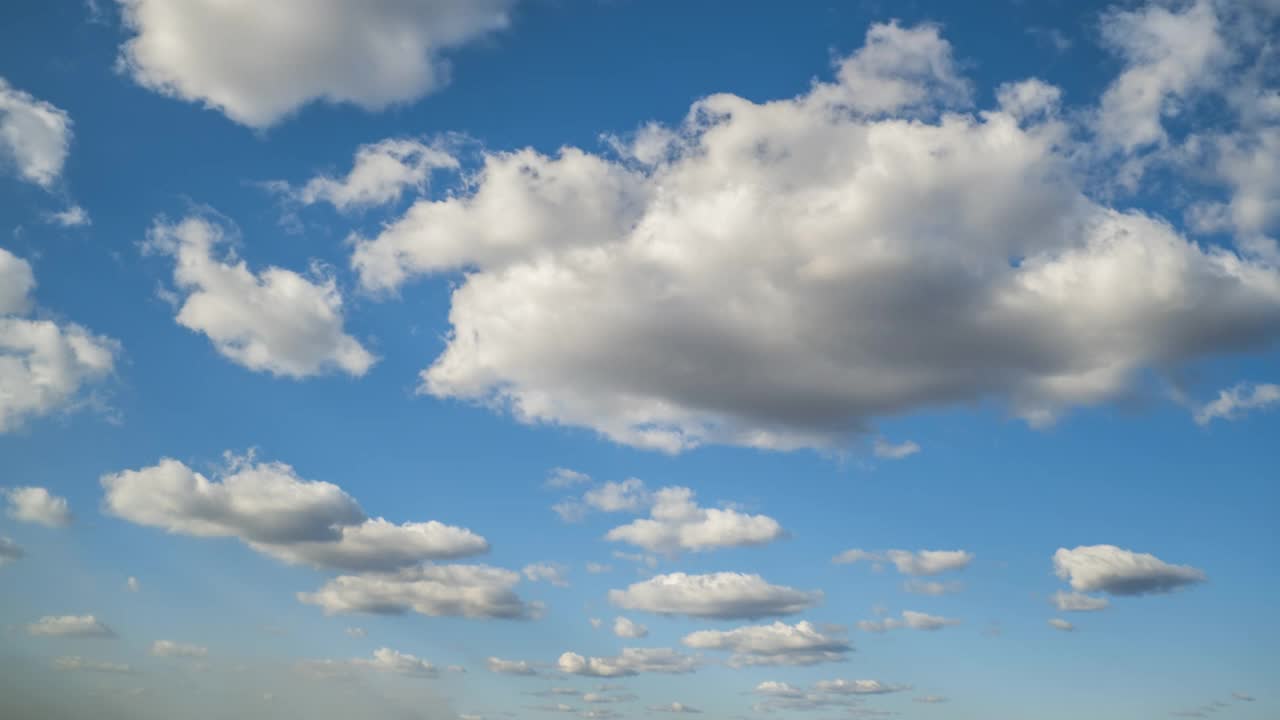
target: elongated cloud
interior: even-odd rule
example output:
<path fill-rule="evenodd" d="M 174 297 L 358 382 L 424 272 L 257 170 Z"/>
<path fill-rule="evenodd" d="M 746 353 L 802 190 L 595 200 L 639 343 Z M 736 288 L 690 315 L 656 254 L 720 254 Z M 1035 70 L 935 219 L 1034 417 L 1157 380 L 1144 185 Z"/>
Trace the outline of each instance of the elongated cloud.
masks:
<path fill-rule="evenodd" d="M 66 527 L 72 523 L 72 517 L 66 499 L 51 494 L 47 489 L 40 487 L 18 487 L 0 491 L 7 499 L 9 504 L 8 515 L 16 520 L 44 525 L 48 527 Z"/>
<path fill-rule="evenodd" d="M 693 656 L 683 655 L 668 648 L 624 648 L 620 655 L 613 657 L 584 657 L 572 652 L 563 653 L 558 660 L 557 666 L 560 671 L 569 674 L 607 678 L 632 676 L 642 673 L 681 674 L 693 672 L 699 664 L 699 660 Z"/>
<path fill-rule="evenodd" d="M 1060 578 L 1069 582 L 1072 589 L 1081 592 L 1099 591 L 1118 596 L 1131 596 L 1166 593 L 1204 582 L 1207 578 L 1202 570 L 1188 566 L 1169 564 L 1150 554 L 1138 553 L 1111 545 L 1079 546 L 1073 549 L 1060 548 L 1053 557 L 1055 572 Z"/>
<path fill-rule="evenodd" d="M 116 636 L 113 630 L 92 615 L 81 615 L 79 616 L 46 616 L 27 626 L 27 633 L 34 636 L 59 637 L 80 637 L 111 638 Z"/>
<path fill-rule="evenodd" d="M 391 0 L 278 0 L 267 5 L 251 0 L 227 0 L 211 3 L 200 0 L 119 0 L 131 38 L 121 47 L 119 64 L 138 84 L 161 93 L 219 110 L 237 123 L 265 129 L 310 102 L 349 103 L 371 111 L 415 100 L 443 86 L 449 79 L 449 66 L 441 54 L 508 26 L 513 0 L 491 0 L 399 2 Z"/>
<path fill-rule="evenodd" d="M 171 533 L 205 537 L 236 537 L 258 551 L 289 563 L 358 571 L 388 571 L 430 560 L 452 559 L 487 552 L 488 541 L 469 530 L 434 521 L 394 524 L 382 518 L 368 518 L 357 502 L 335 484 L 301 479 L 288 464 L 257 462 L 250 458 L 232 458 L 220 478 L 211 479 L 168 457 L 153 466 L 104 475 L 100 480 L 105 491 L 104 508 L 111 514 L 141 525 L 161 528 Z"/>
<path fill-rule="evenodd" d="M 695 503 L 693 490 L 682 487 L 668 487 L 660 490 L 655 494 L 649 517 L 613 529 L 606 536 L 607 540 L 625 542 L 656 553 L 673 553 L 681 550 L 701 551 L 719 548 L 765 544 L 784 536 L 784 531 L 777 521 L 765 515 L 749 515 L 732 509 L 702 508 Z"/>
<path fill-rule="evenodd" d="M 184 327 L 207 336 L 221 355 L 248 369 L 296 379 L 338 371 L 354 376 L 363 376 L 377 359 L 355 339 L 343 331 L 343 300 L 334 279 L 313 272 L 314 278 L 274 266 L 255 273 L 231 252 L 222 257 L 214 253 L 229 243 L 229 230 L 207 218 L 192 216 L 175 223 L 157 221 L 149 231 L 145 248 L 170 256 L 175 260 L 174 280 L 182 300 L 175 320 Z"/>
<path fill-rule="evenodd" d="M 792 626 L 778 621 L 768 625 L 742 627 L 727 631 L 707 630 L 687 634 L 681 642 L 689 648 L 730 651 L 729 665 L 736 667 L 754 665 L 812 665 L 821 663 L 843 661 L 853 648 L 845 638 L 843 628 L 819 629 L 810 622 L 802 621 Z"/>
<path fill-rule="evenodd" d="M 913 551 L 903 550 L 869 551 L 858 549 L 849 549 L 832 558 L 835 564 L 850 564 L 862 562 L 883 563 L 888 562 L 893 564 L 900 574 L 916 576 L 929 576 L 966 568 L 973 560 L 973 553 L 961 550 L 927 550 Z"/>
<path fill-rule="evenodd" d="M 272 187 L 283 190 L 286 195 L 305 205 L 326 202 L 345 213 L 398 201 L 406 190 L 424 191 L 431 172 L 439 168 L 458 169 L 459 162 L 444 149 L 412 139 L 401 138 L 386 140 L 362 146 L 357 149 L 350 172 L 345 177 L 339 178 L 322 175 L 313 178 L 300 188 L 294 189 L 282 183 L 271 183 Z"/>
<path fill-rule="evenodd" d="M 661 575 L 633 584 L 624 590 L 610 590 L 609 601 L 622 608 L 662 614 L 721 619 L 749 619 L 798 613 L 821 602 L 823 595 L 820 591 L 803 591 L 788 587 L 769 584 L 760 575 L 723 572 L 701 575 L 678 573 Z"/>
<path fill-rule="evenodd" d="M 420 567 L 403 569 L 395 573 L 370 573 L 338 576 L 313 593 L 297 593 L 300 602 L 320 606 L 326 614 L 364 613 L 394 615 L 412 612 L 428 616 L 518 619 L 532 617 L 537 608 L 523 602 L 513 589 L 519 581 L 519 575 L 512 571 L 480 565 L 426 565 Z"/>

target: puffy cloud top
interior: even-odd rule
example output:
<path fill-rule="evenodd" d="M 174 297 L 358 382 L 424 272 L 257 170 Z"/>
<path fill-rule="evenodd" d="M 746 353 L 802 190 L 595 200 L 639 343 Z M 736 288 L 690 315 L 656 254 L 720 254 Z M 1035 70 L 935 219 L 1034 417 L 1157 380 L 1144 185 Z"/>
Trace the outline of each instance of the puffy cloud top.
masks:
<path fill-rule="evenodd" d="M 1203 582 L 1207 579 L 1203 571 L 1189 566 L 1169 564 L 1150 554 L 1138 553 L 1111 545 L 1078 546 L 1073 549 L 1059 548 L 1054 555 L 1053 562 L 1057 576 L 1069 582 L 1073 590 L 1084 592 L 1101 591 L 1114 595 L 1127 596 L 1166 593 Z"/>

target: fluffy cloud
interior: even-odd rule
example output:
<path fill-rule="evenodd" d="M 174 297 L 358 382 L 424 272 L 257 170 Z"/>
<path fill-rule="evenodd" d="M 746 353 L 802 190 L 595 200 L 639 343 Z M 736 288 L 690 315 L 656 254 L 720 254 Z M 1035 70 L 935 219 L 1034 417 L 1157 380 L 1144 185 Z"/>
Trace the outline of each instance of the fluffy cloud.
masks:
<path fill-rule="evenodd" d="M 45 616 L 26 627 L 28 634 L 35 636 L 64 637 L 81 637 L 112 638 L 116 636 L 112 629 L 99 621 L 92 615 L 83 615 L 79 616 Z"/>
<path fill-rule="evenodd" d="M 66 112 L 49 103 L 11 86 L 4 78 L 0 77 L 0 165 L 11 165 L 21 179 L 50 190 L 60 177 L 72 139 L 72 121 Z"/>
<path fill-rule="evenodd" d="M 1061 612 L 1085 612 L 1100 611 L 1109 607 L 1110 601 L 1104 597 L 1094 597 L 1082 593 L 1059 591 L 1052 597 L 1055 607 Z"/>
<path fill-rule="evenodd" d="M 6 537 L 0 536 L 0 567 L 22 558 L 25 554 L 23 548 L 10 538 Z"/>
<path fill-rule="evenodd" d="M 770 625 L 748 626 L 726 631 L 705 630 L 692 633 L 683 638 L 682 643 L 690 648 L 728 651 L 732 653 L 728 664 L 734 667 L 753 665 L 812 665 L 827 662 L 837 662 L 845 660 L 852 647 L 843 636 L 843 627 L 823 632 L 809 622 L 803 621 L 792 626 L 778 621 Z"/>
<path fill-rule="evenodd" d="M 1006 106 L 979 113 L 953 112 L 967 96 L 936 28 L 881 26 L 871 29 L 867 46 L 840 64 L 835 81 L 815 84 L 799 97 L 760 104 L 724 93 L 697 100 L 681 126 L 647 128 L 615 156 L 568 148 L 551 157 L 529 150 L 487 153 L 479 172 L 445 198 L 421 200 L 374 238 L 358 239 L 352 261 L 367 290 L 392 290 L 417 275 L 466 271 L 452 295 L 448 346 L 422 374 L 421 392 L 504 407 L 522 422 L 583 426 L 622 443 L 674 452 L 709 442 L 772 448 L 844 446 L 882 417 L 993 398 L 1036 426 L 1049 423 L 1071 407 L 1105 402 L 1125 394 L 1143 369 L 1174 367 L 1216 354 L 1250 349 L 1280 337 L 1280 268 L 1253 255 L 1193 244 L 1157 217 L 1103 206 L 1080 191 L 1070 127 L 1047 107 L 1046 92 L 1006 95 Z"/>
<path fill-rule="evenodd" d="M 901 613 L 901 619 L 889 617 L 878 620 L 865 620 L 857 623 L 857 627 L 865 632 L 882 633 L 892 630 L 904 628 L 927 631 L 935 631 L 946 627 L 960 624 L 961 620 L 928 614 L 920 612 L 907 610 Z"/>
<path fill-rule="evenodd" d="M 162 528 L 172 533 L 208 537 L 237 537 L 256 550 L 290 563 L 359 571 L 387 571 L 429 560 L 450 559 L 487 552 L 488 541 L 468 530 L 433 521 L 397 525 L 381 518 L 368 518 L 355 500 L 333 484 L 299 478 L 293 468 L 283 463 L 258 463 L 251 458 L 232 458 L 222 477 L 212 481 L 179 461 L 165 458 L 153 466 L 106 475 L 100 479 L 105 491 L 104 507 L 109 513 L 138 524 Z"/>
<path fill-rule="evenodd" d="M 1228 389 L 1221 390 L 1217 398 L 1197 410 L 1194 415 L 1196 423 L 1206 425 L 1216 419 L 1233 420 L 1246 411 L 1264 409 L 1280 403 L 1280 384 L 1255 384 L 1251 385 L 1242 383 Z"/>
<path fill-rule="evenodd" d="M 343 329 L 342 297 L 332 277 L 319 276 L 312 279 L 290 270 L 271 266 L 256 274 L 231 252 L 220 258 L 213 253 L 229 241 L 227 229 L 208 219 L 192 216 L 172 225 L 158 220 L 148 233 L 146 248 L 175 258 L 174 283 L 184 296 L 175 319 L 182 326 L 207 336 L 220 354 L 248 369 L 296 379 L 336 371 L 362 377 L 377 359 Z"/>
<path fill-rule="evenodd" d="M 207 647 L 164 640 L 158 640 L 153 643 L 150 649 L 150 654 L 158 657 L 203 658 L 209 656 Z"/>
<path fill-rule="evenodd" d="M 611 657 L 586 657 L 570 652 L 563 653 L 558 660 L 557 666 L 560 671 L 570 674 L 594 677 L 618 677 L 631 676 L 643 673 L 681 674 L 693 672 L 699 664 L 698 658 L 681 654 L 668 648 L 624 648 L 619 656 Z"/>
<path fill-rule="evenodd" d="M 1121 596 L 1130 596 L 1171 592 L 1207 580 L 1204 571 L 1189 566 L 1169 564 L 1149 554 L 1137 553 L 1111 545 L 1090 546 L 1080 546 L 1070 550 L 1063 548 L 1058 549 L 1053 557 L 1054 568 L 1058 577 L 1069 582 L 1072 589 L 1081 592 L 1099 591 Z"/>
<path fill-rule="evenodd" d="M 568 587 L 569 583 L 565 577 L 565 570 L 563 566 L 545 563 L 526 565 L 522 570 L 522 574 L 531 582 L 544 581 L 558 587 Z"/>
<path fill-rule="evenodd" d="M 328 202 L 340 211 L 346 212 L 397 202 L 405 190 L 424 191 L 432 170 L 442 168 L 458 169 L 459 162 L 444 149 L 411 139 L 388 139 L 376 143 L 364 145 L 357 149 L 351 170 L 345 178 L 317 176 L 295 190 L 281 183 L 272 184 L 300 203 L 310 205 L 319 202 Z"/>
<path fill-rule="evenodd" d="M 440 54 L 508 26 L 511 0 L 400 2 L 396 0 L 279 0 L 268 5 L 251 0 L 235 0 L 211 3 L 200 0 L 119 0 L 131 38 L 121 47 L 120 62 L 138 84 L 164 94 L 219 110 L 238 123 L 259 128 L 270 126 L 307 103 L 319 100 L 331 103 L 351 103 L 370 111 L 422 97 L 447 82 L 449 70 Z"/>
<path fill-rule="evenodd" d="M 1075 630 L 1075 626 L 1071 622 L 1058 618 L 1052 618 L 1047 621 L 1048 624 L 1055 629 L 1065 632 L 1072 632 Z"/>
<path fill-rule="evenodd" d="M 489 657 L 486 661 L 486 665 L 489 671 L 494 673 L 501 674 L 525 676 L 530 676 L 537 675 L 538 671 L 528 662 L 523 660 L 519 661 L 506 660 L 496 657 Z"/>
<path fill-rule="evenodd" d="M 425 565 L 392 573 L 373 573 L 340 576 L 331 580 L 314 593 L 297 593 L 301 602 L 320 606 L 326 614 L 360 613 L 401 614 L 411 611 L 428 616 L 455 616 L 473 618 L 499 618 L 514 619 L 531 617 L 537 608 L 522 601 L 512 588 L 519 582 L 519 575 L 512 571 L 480 565 Z"/>
<path fill-rule="evenodd" d="M 0 433 L 17 429 L 27 418 L 43 415 L 75 405 L 83 388 L 112 374 L 119 347 L 117 342 L 104 336 L 95 335 L 76 324 L 60 324 L 51 320 L 35 320 L 25 317 L 32 309 L 31 294 L 36 284 L 30 264 L 0 247 Z"/>
<path fill-rule="evenodd" d="M 44 525 L 50 527 L 66 527 L 71 524 L 72 518 L 66 499 L 50 494 L 47 489 L 40 487 L 18 487 L 0 491 L 7 499 L 9 503 L 8 515 L 16 520 Z"/>
<path fill-rule="evenodd" d="M 130 674 L 134 671 L 129 665 L 88 659 L 78 656 L 55 657 L 54 664 L 55 669 L 62 671 L 78 671 L 123 674 Z"/>
<path fill-rule="evenodd" d="M 622 638 L 637 639 L 646 637 L 649 633 L 647 627 L 641 624 L 635 622 L 625 617 L 620 616 L 615 618 L 612 629 L 615 636 Z"/>
<path fill-rule="evenodd" d="M 883 563 L 890 562 L 895 566 L 899 573 L 915 576 L 929 576 L 966 568 L 973 561 L 973 553 L 961 550 L 929 550 L 911 551 L 905 550 L 869 551 L 858 549 L 849 549 L 832 558 L 835 564 L 851 564 L 861 562 Z"/>
<path fill-rule="evenodd" d="M 668 487 L 655 492 L 650 518 L 639 519 L 610 531 L 606 536 L 606 540 L 626 542 L 653 552 L 672 553 L 682 550 L 700 551 L 718 548 L 765 544 L 784 536 L 783 528 L 772 518 L 762 515 L 748 515 L 732 509 L 704 508 L 696 506 L 693 490 L 682 487 Z"/>
<path fill-rule="evenodd" d="M 564 522 L 579 522 L 592 510 L 607 512 L 638 512 L 653 501 L 653 497 L 643 482 L 636 478 L 629 478 L 622 481 L 605 482 L 587 490 L 580 499 L 568 498 L 554 505 L 552 509 Z M 573 482 L 558 487 L 566 487 L 580 482 L 580 478 L 573 478 Z"/>
<path fill-rule="evenodd" d="M 438 671 L 432 664 L 413 655 L 400 652 L 389 648 L 383 647 L 374 651 L 372 659 L 356 659 L 351 661 L 353 665 L 379 672 L 391 673 L 411 677 L 433 678 L 437 676 Z"/>
<path fill-rule="evenodd" d="M 789 587 L 769 584 L 760 575 L 726 572 L 699 575 L 676 573 L 661 575 L 631 585 L 624 590 L 610 590 L 609 601 L 619 607 L 662 614 L 721 619 L 749 619 L 798 613 L 821 602 L 824 594 L 820 591 L 802 591 Z"/>

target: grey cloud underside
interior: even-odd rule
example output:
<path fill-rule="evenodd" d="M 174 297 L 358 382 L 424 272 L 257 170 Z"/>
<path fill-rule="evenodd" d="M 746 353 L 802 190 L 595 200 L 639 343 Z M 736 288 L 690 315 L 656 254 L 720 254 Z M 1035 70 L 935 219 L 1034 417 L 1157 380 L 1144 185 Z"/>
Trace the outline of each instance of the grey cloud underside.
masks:
<path fill-rule="evenodd" d="M 523 619 L 533 617 L 538 611 L 537 606 L 524 602 L 512 589 L 519 581 L 519 575 L 511 571 L 480 565 L 425 565 L 392 573 L 369 573 L 340 576 L 329 581 L 315 592 L 297 594 L 301 602 L 321 607 L 328 614 L 359 613 L 397 615 L 412 612 L 428 616 L 453 616 L 474 618 Z"/>
<path fill-rule="evenodd" d="M 1205 582 L 1207 577 L 1203 570 L 1189 566 L 1170 564 L 1150 554 L 1134 552 L 1111 545 L 1079 546 L 1073 549 L 1060 548 L 1053 557 L 1055 572 L 1061 578 L 1069 582 L 1072 589 L 1079 592 L 1099 591 L 1118 596 L 1133 596 L 1168 593 Z"/>
<path fill-rule="evenodd" d="M 666 615 L 682 615 L 690 617 L 724 619 L 753 619 L 794 614 L 819 604 L 823 598 L 822 591 L 803 591 L 789 587 L 769 584 L 760 575 L 726 572 L 701 575 L 674 573 L 656 576 L 623 589 L 609 591 L 609 601 L 617 607 Z"/>
<path fill-rule="evenodd" d="M 875 26 L 865 48 L 839 64 L 836 81 L 817 84 L 797 98 L 761 104 L 723 93 L 698 100 L 680 126 L 647 126 L 610 156 L 568 147 L 553 157 L 530 150 L 486 153 L 478 175 L 442 199 L 422 199 L 374 238 L 357 238 L 352 262 L 367 290 L 389 291 L 422 274 L 466 271 L 452 297 L 448 346 L 422 374 L 421 392 L 502 406 L 520 420 L 589 427 L 618 442 L 674 452 L 708 442 L 781 449 L 842 446 L 883 418 L 931 407 L 995 400 L 1036 426 L 1051 422 L 1066 409 L 1121 398 L 1143 370 L 1173 368 L 1209 355 L 1263 349 L 1280 337 L 1280 269 L 1264 256 L 1245 249 L 1196 245 L 1159 218 L 1103 205 L 1085 195 L 1070 153 L 1072 128 L 1056 114 L 1056 95 L 1037 84 L 1000 93 L 1004 105 L 971 113 L 948 46 L 934 27 Z"/>

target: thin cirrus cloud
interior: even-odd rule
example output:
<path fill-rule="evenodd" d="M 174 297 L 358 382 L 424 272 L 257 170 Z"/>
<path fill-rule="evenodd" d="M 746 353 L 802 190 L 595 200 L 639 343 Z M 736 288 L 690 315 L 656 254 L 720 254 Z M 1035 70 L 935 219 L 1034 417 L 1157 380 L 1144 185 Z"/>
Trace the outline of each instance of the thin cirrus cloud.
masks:
<path fill-rule="evenodd" d="M 1280 385 L 1267 383 L 1255 384 L 1242 383 L 1220 391 L 1216 399 L 1207 403 L 1194 412 L 1195 423 L 1206 426 L 1216 420 L 1235 420 L 1247 412 L 1267 409 L 1280 404 Z"/>
<path fill-rule="evenodd" d="M 452 296 L 447 347 L 422 373 L 420 393 L 507 408 L 518 421 L 587 427 L 619 443 L 676 453 L 708 442 L 776 449 L 843 447 L 884 418 L 916 410 L 994 399 L 1034 426 L 1047 426 L 1067 410 L 1122 398 L 1141 373 L 1266 344 L 1280 337 L 1280 270 L 1252 251 L 1202 247 L 1142 210 L 1117 210 L 1093 198 L 1072 167 L 1087 156 L 1048 86 L 1010 84 L 992 107 L 972 112 L 970 91 L 938 26 L 873 25 L 863 48 L 838 62 L 835 80 L 815 83 L 798 97 L 761 104 L 723 92 L 696 101 L 682 125 L 649 125 L 608 154 L 568 146 L 553 156 L 530 149 L 485 153 L 480 171 L 443 198 L 423 198 L 372 238 L 357 238 L 351 262 L 366 290 L 391 292 L 418 275 L 465 272 Z M 1132 149 L 1154 134 L 1112 135 L 1107 122 L 1086 131 Z M 1103 118 L 1126 104 L 1104 102 Z"/>
<path fill-rule="evenodd" d="M 681 615 L 696 618 L 735 619 L 751 619 L 799 613 L 820 603 L 824 597 L 822 591 L 806 591 L 768 583 L 760 575 L 728 572 L 694 575 L 679 572 L 656 576 L 623 589 L 609 590 L 609 602 L 621 608 L 665 615 Z"/>
<path fill-rule="evenodd" d="M 236 537 L 258 551 L 289 563 L 352 571 L 388 571 L 426 561 L 460 558 L 488 552 L 488 541 L 469 530 L 434 521 L 394 524 L 384 519 L 368 517 L 358 503 L 335 484 L 301 479 L 290 465 L 277 462 L 257 462 L 251 457 L 229 457 L 221 477 L 212 480 L 179 461 L 167 458 L 152 466 L 103 475 L 100 481 L 105 491 L 104 508 L 108 513 L 140 525 L 164 529 L 170 533 L 204 537 Z"/>
<path fill-rule="evenodd" d="M 8 537 L 0 536 L 0 567 L 1 567 L 25 557 L 25 550 L 17 543 Z"/>
<path fill-rule="evenodd" d="M 1054 570 L 1058 577 L 1068 582 L 1073 590 L 1079 592 L 1102 592 L 1117 596 L 1135 596 L 1167 593 L 1207 581 L 1204 571 L 1190 566 L 1169 564 L 1150 554 L 1138 553 L 1111 545 L 1096 545 L 1057 549 L 1053 557 Z"/>
<path fill-rule="evenodd" d="M 844 635 L 844 628 L 836 627 L 821 629 L 806 620 L 790 626 L 779 621 L 769 625 L 747 626 L 726 631 L 704 630 L 688 634 L 681 640 L 684 645 L 694 649 L 727 651 L 731 653 L 728 663 L 731 667 L 763 665 L 791 665 L 802 666 L 844 661 L 853 648 Z"/>
<path fill-rule="evenodd" d="M 888 617 L 877 620 L 866 620 L 857 622 L 857 627 L 865 632 L 882 633 L 903 628 L 924 631 L 934 631 L 961 624 L 960 620 L 916 611 L 906 610 L 901 612 L 901 618 Z"/>
<path fill-rule="evenodd" d="M 35 308 L 31 297 L 37 284 L 30 263 L 0 247 L 0 434 L 16 430 L 32 418 L 72 409 L 87 402 L 86 390 L 111 376 L 121 349 L 118 342 L 108 337 L 95 334 L 79 325 L 29 317 Z"/>
<path fill-rule="evenodd" d="M 854 548 L 843 552 L 834 557 L 832 562 L 836 564 L 850 564 L 869 562 L 877 566 L 887 562 L 893 564 L 900 574 L 915 576 L 930 576 L 966 568 L 970 565 L 974 557 L 971 552 L 960 550 L 927 550 L 911 551 L 898 549 L 882 551 L 868 551 Z"/>
<path fill-rule="evenodd" d="M 296 379 L 335 372 L 362 377 L 378 360 L 355 339 L 344 332 L 343 299 L 334 279 L 317 270 L 312 278 L 274 265 L 256 273 L 231 251 L 218 255 L 220 249 L 230 244 L 234 233 L 209 217 L 190 216 L 174 224 L 158 219 L 148 232 L 144 250 L 172 257 L 175 264 L 173 277 L 179 304 L 175 322 L 207 337 L 221 355 L 250 370 Z"/>
<path fill-rule="evenodd" d="M 6 498 L 9 504 L 8 515 L 12 518 L 19 521 L 43 525 L 47 527 L 61 528 L 69 526 L 73 519 L 66 499 L 52 494 L 45 488 L 28 486 L 5 489 L 0 489 L 0 494 Z"/>
<path fill-rule="evenodd" d="M 251 0 L 209 3 L 198 0 L 119 0 L 130 38 L 121 46 L 118 65 L 140 85 L 169 96 L 213 108 L 240 124 L 259 129 L 269 127 L 311 102 L 350 104 L 372 111 L 416 100 L 445 85 L 449 77 L 449 66 L 441 54 L 508 27 L 513 0 L 476 0 L 468 2 L 366 2 L 362 0 L 280 0 L 267 5 Z"/>

